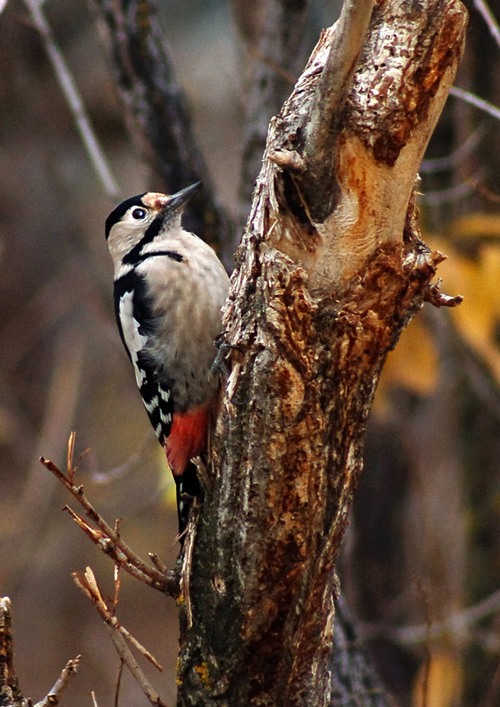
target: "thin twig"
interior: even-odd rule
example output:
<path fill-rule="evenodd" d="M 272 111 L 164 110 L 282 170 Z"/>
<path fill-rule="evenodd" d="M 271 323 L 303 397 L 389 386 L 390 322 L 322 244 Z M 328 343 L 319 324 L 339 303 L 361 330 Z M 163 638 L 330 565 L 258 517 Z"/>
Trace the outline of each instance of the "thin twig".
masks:
<path fill-rule="evenodd" d="M 119 195 L 119 188 L 108 164 L 106 158 L 93 129 L 75 81 L 63 55 L 56 42 L 50 26 L 41 7 L 41 3 L 34 0 L 25 0 L 35 26 L 43 41 L 49 59 L 51 63 L 57 80 L 64 95 L 94 170 L 108 196 L 114 199 Z"/>
<path fill-rule="evenodd" d="M 500 49 L 500 28 L 492 12 L 487 3 L 482 0 L 474 0 L 474 4 L 476 8 L 483 18 L 492 36 L 496 42 Z"/>
<path fill-rule="evenodd" d="M 77 671 L 81 657 L 79 654 L 75 659 L 69 660 L 52 688 L 43 700 L 35 704 L 34 707 L 50 707 L 59 704 L 61 694 L 68 684 L 71 678 Z"/>
<path fill-rule="evenodd" d="M 75 582 L 85 595 L 92 601 L 103 621 L 121 660 L 127 667 L 142 690 L 152 705 L 159 707 L 167 707 L 160 697 L 151 685 L 132 654 L 125 641 L 125 637 L 130 640 L 130 634 L 125 632 L 107 605 L 99 588 L 92 570 L 88 566 L 84 575 L 72 574 Z M 138 642 L 134 639 L 133 644 L 157 668 L 162 669 L 151 654 Z"/>
<path fill-rule="evenodd" d="M 471 134 L 464 142 L 459 145 L 457 149 L 453 151 L 449 154 L 443 157 L 431 158 L 426 158 L 421 162 L 419 170 L 420 174 L 432 174 L 437 172 L 450 170 L 455 167 L 463 163 L 473 152 L 478 146 L 483 137 L 487 134 L 487 130 L 486 121 L 482 121 L 484 122 L 475 130 Z"/>
<path fill-rule="evenodd" d="M 174 597 L 178 594 L 175 577 L 170 573 L 167 577 L 156 568 L 145 562 L 126 544 L 119 534 L 105 521 L 87 498 L 81 485 L 77 486 L 51 461 L 41 457 L 40 462 L 57 477 L 84 509 L 86 514 L 98 528 L 92 526 L 66 505 L 64 508 L 72 517 L 77 524 L 98 547 L 106 554 L 110 556 L 131 575 L 143 582 Z M 67 476 L 74 477 L 74 471 Z M 75 442 L 70 438 L 70 446 Z"/>
<path fill-rule="evenodd" d="M 450 88 L 449 93 L 458 98 L 481 110 L 494 118 L 500 121 L 500 108 L 499 108 L 470 92 L 455 86 Z"/>
<path fill-rule="evenodd" d="M 121 681 L 123 672 L 124 664 L 123 660 L 120 660 L 117 676 L 115 689 L 114 702 L 114 707 L 119 707 L 119 696 L 121 685 Z"/>
<path fill-rule="evenodd" d="M 104 598 L 91 568 L 87 567 L 84 575 L 73 573 L 73 578 L 76 584 L 91 601 L 106 624 L 111 625 L 139 651 L 156 669 L 162 672 L 163 668 L 153 655 L 120 623 L 114 613 L 114 607 L 110 608 Z"/>
<path fill-rule="evenodd" d="M 464 638 L 475 624 L 491 615 L 500 613 L 500 590 L 497 590 L 475 605 L 437 622 L 433 622 L 429 630 L 428 624 L 411 625 L 392 628 L 386 625 L 363 625 L 363 637 L 371 639 L 380 636 L 385 636 L 403 645 L 413 645 L 422 643 L 429 639 L 436 640 L 445 635 Z"/>
<path fill-rule="evenodd" d="M 475 190 L 477 183 L 485 177 L 485 169 L 479 168 L 476 173 L 462 182 L 445 189 L 429 191 L 422 195 L 422 201 L 427 205 L 435 206 L 444 203 L 454 203 L 464 198 L 464 196 Z"/>

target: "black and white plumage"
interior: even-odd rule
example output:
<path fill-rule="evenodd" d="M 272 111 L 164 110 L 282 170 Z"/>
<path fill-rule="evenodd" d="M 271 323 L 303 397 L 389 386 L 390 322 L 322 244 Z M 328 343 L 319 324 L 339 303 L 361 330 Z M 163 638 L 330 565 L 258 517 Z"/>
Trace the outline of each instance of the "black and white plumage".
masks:
<path fill-rule="evenodd" d="M 227 295 L 229 281 L 225 269 L 211 248 L 197 236 L 184 230 L 181 225 L 182 212 L 187 202 L 202 186 L 197 183 L 171 196 L 158 193 L 145 193 L 128 199 L 114 209 L 106 221 L 106 237 L 114 268 L 114 292 L 116 317 L 121 337 L 130 359 L 147 413 L 160 443 L 164 447 L 169 465 L 177 482 L 180 527 L 182 531 L 186 518 L 183 512 L 182 493 L 194 494 L 198 488 L 195 471 L 189 459 L 206 451 L 208 424 L 218 381 L 211 369 L 216 353 L 215 340 L 221 331 L 221 309 Z"/>

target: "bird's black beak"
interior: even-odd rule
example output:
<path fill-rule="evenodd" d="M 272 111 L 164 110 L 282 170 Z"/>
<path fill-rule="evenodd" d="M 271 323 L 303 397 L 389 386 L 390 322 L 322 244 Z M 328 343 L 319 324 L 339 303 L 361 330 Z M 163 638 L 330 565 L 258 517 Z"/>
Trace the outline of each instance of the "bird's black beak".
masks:
<path fill-rule="evenodd" d="M 165 212 L 170 215 L 182 210 L 193 196 L 200 191 L 203 185 L 203 181 L 199 181 L 191 185 L 170 196 L 170 197 L 165 206 Z"/>

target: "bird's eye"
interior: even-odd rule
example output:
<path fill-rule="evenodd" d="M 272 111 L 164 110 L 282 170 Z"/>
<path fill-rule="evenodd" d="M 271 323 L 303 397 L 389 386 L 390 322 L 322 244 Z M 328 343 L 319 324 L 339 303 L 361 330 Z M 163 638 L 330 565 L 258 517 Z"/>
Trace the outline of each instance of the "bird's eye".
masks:
<path fill-rule="evenodd" d="M 131 213 L 132 218 L 136 220 L 142 220 L 146 217 L 147 213 L 146 209 L 140 208 L 134 208 L 132 212 Z"/>

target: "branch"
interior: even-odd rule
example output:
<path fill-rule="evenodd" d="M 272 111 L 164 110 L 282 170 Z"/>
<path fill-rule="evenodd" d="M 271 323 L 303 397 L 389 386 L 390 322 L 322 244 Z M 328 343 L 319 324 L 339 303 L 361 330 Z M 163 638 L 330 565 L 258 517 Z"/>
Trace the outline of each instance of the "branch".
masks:
<path fill-rule="evenodd" d="M 314 95 L 312 104 L 306 125 L 303 150 L 309 171 L 307 182 L 313 184 L 313 189 L 306 189 L 306 196 L 310 212 L 315 220 L 322 221 L 331 211 L 334 205 L 334 193 L 331 188 L 334 166 L 331 156 L 332 134 L 342 114 L 347 94 L 351 88 L 352 80 L 363 45 L 369 24 L 373 6 L 373 0 L 344 0 L 340 17 L 331 30 L 331 38 L 328 42 L 328 53 Z"/>
<path fill-rule="evenodd" d="M 26 704 L 20 690 L 17 676 L 14 665 L 14 655 L 12 629 L 11 600 L 7 597 L 0 598 L 0 697 L 3 704 L 4 699 L 7 704 L 24 706 Z"/>
<path fill-rule="evenodd" d="M 474 4 L 476 8 L 483 18 L 488 28 L 498 47 L 500 48 L 500 29 L 498 23 L 495 18 L 492 12 L 487 3 L 483 0 L 474 0 Z"/>
<path fill-rule="evenodd" d="M 56 42 L 49 24 L 41 7 L 42 3 L 36 0 L 25 0 L 33 21 L 44 43 L 49 60 L 77 127 L 93 168 L 106 193 L 113 199 L 118 198 L 119 188 L 108 164 L 107 160 L 96 136 L 71 72 Z"/>
<path fill-rule="evenodd" d="M 500 613 L 500 590 L 497 590 L 475 605 L 461 611 L 453 613 L 449 617 L 437 622 L 430 622 L 430 625 L 426 624 L 393 627 L 385 625 L 363 625 L 363 634 L 366 639 L 381 637 L 389 638 L 403 645 L 411 645 L 423 643 L 429 639 L 438 640 L 444 636 L 450 638 L 454 636 L 462 642 L 466 636 L 470 636 L 473 626 L 491 615 Z"/>
<path fill-rule="evenodd" d="M 67 686 L 72 676 L 77 672 L 79 665 L 81 656 L 77 656 L 74 660 L 69 660 L 52 688 L 44 699 L 33 706 L 36 707 L 50 707 L 59 704 L 62 693 Z"/>
<path fill-rule="evenodd" d="M 497 120 L 500 120 L 500 108 L 480 98 L 474 94 L 458 87 L 452 87 L 450 90 L 450 94 L 479 109 Z"/>
<path fill-rule="evenodd" d="M 152 687 L 126 644 L 127 639 L 158 671 L 163 669 L 150 652 L 141 645 L 118 621 L 112 610 L 107 605 L 91 569 L 87 567 L 84 576 L 74 573 L 73 577 L 78 588 L 86 595 L 96 608 L 103 621 L 121 660 L 128 668 L 136 681 L 150 702 L 159 707 L 167 707 Z"/>
<path fill-rule="evenodd" d="M 245 83 L 243 93 L 244 121 L 242 133 L 242 167 L 240 177 L 240 220 L 243 227 L 247 217 L 254 183 L 260 169 L 266 141 L 266 128 L 272 116 L 278 113 L 306 60 L 305 48 L 307 35 L 307 19 L 310 8 L 307 0 L 291 2 L 284 0 L 260 0 L 250 3 L 246 0 L 231 0 L 232 9 L 246 52 L 243 74 Z"/>
<path fill-rule="evenodd" d="M 140 558 L 123 540 L 117 529 L 113 529 L 102 517 L 87 498 L 81 485 L 77 486 L 73 483 L 77 468 L 73 463 L 73 457 L 75 434 L 71 433 L 68 444 L 67 467 L 66 475 L 51 461 L 41 457 L 40 461 L 65 487 L 82 507 L 86 514 L 97 527 L 92 526 L 67 506 L 63 507 L 77 524 L 100 550 L 110 557 L 129 574 L 144 583 L 175 598 L 179 595 L 179 578 L 174 571 L 167 574 L 158 570 L 157 565 L 153 567 Z"/>

